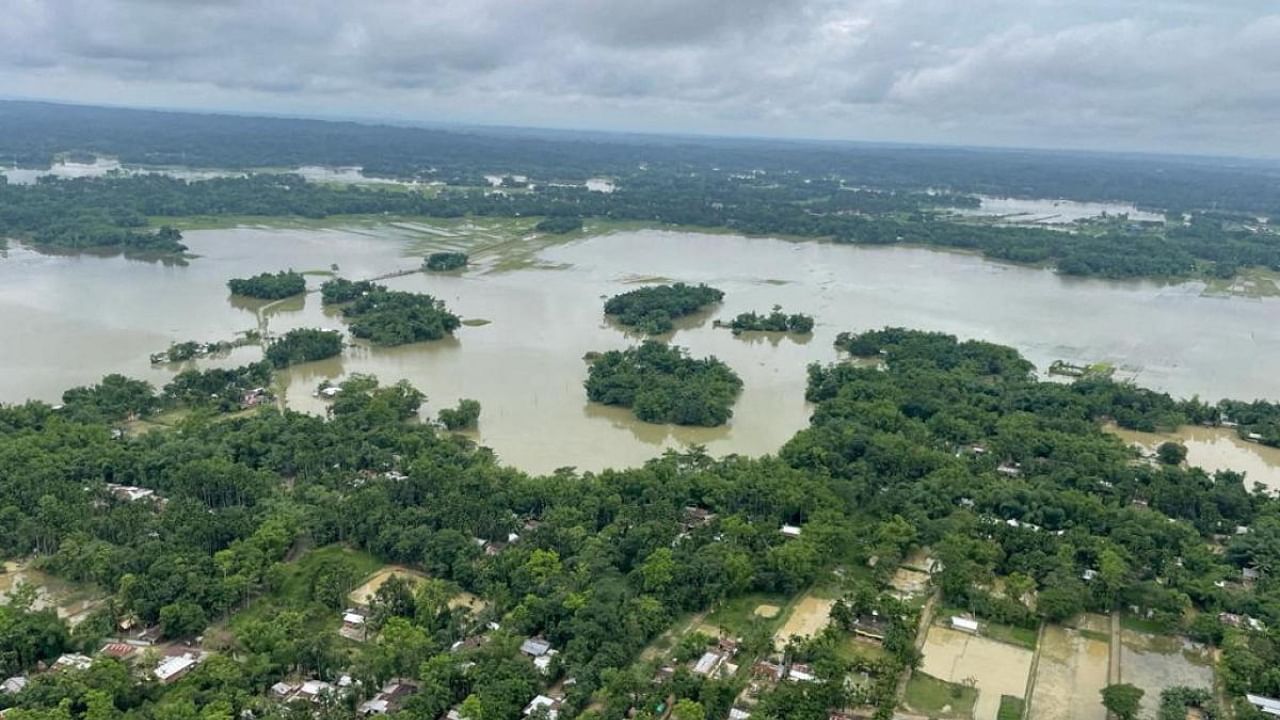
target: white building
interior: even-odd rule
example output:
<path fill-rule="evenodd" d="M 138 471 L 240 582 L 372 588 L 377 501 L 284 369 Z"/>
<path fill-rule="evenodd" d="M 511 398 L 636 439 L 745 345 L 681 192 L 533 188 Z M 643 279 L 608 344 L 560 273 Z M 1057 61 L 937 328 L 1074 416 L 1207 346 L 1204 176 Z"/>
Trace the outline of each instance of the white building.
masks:
<path fill-rule="evenodd" d="M 167 657 L 158 664 L 153 672 L 154 677 L 163 684 L 173 683 L 187 674 L 198 662 L 197 657 L 189 653 Z"/>
<path fill-rule="evenodd" d="M 1262 712 L 1276 717 L 1280 717 L 1280 700 L 1259 695 L 1247 694 L 1246 698 L 1249 703 L 1253 705 Z"/>
<path fill-rule="evenodd" d="M 950 619 L 950 624 L 953 629 L 974 634 L 979 634 L 979 624 L 976 620 L 959 616 L 952 616 Z"/>
<path fill-rule="evenodd" d="M 522 713 L 524 717 L 529 717 L 541 708 L 546 708 L 548 717 L 552 720 L 557 720 L 559 713 L 560 702 L 544 695 L 537 695 L 524 709 Z"/>

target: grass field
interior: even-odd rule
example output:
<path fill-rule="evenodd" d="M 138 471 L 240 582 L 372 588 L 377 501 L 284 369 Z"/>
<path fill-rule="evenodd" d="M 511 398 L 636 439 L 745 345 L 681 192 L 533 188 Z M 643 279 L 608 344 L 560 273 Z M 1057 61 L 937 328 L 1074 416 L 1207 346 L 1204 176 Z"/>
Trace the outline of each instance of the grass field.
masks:
<path fill-rule="evenodd" d="M 273 592 L 256 600 L 246 609 L 234 615 L 230 623 L 233 628 L 238 627 L 249 621 L 269 619 L 273 614 L 283 609 L 304 609 L 318 607 L 311 599 L 310 580 L 321 567 L 330 563 L 340 563 L 348 568 L 350 576 L 358 580 L 370 575 L 382 567 L 383 563 L 371 555 L 340 545 L 332 545 L 310 551 L 295 562 L 285 564 L 281 582 Z M 325 613 L 327 619 L 317 625 L 338 624 L 338 613 L 336 609 L 331 613 Z"/>
<path fill-rule="evenodd" d="M 1020 698 L 1008 695 L 1003 695 L 1000 700 L 1000 704 L 997 716 L 997 720 L 1021 720 L 1025 710 L 1025 702 Z"/>
<path fill-rule="evenodd" d="M 783 595 L 755 593 L 725 601 L 707 616 L 702 624 L 716 628 L 723 628 L 732 635 L 741 636 L 751 627 L 763 627 L 770 633 L 775 632 L 787 616 L 793 599 Z M 757 615 L 755 610 L 762 605 L 772 605 L 783 609 L 774 618 L 767 618 Z"/>
<path fill-rule="evenodd" d="M 949 719 L 972 718 L 978 694 L 975 689 L 958 684 L 946 682 L 920 671 L 915 671 L 906 687 L 903 702 L 908 710 L 927 715 L 931 718 L 945 718 Z"/>

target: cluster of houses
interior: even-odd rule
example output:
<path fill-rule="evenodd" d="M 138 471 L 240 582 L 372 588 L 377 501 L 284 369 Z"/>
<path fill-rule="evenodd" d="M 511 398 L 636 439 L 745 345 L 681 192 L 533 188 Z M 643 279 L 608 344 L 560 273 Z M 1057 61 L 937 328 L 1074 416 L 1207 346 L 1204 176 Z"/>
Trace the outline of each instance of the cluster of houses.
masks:
<path fill-rule="evenodd" d="M 157 508 L 162 509 L 167 504 L 167 500 L 161 496 L 153 489 L 136 486 L 113 483 L 106 483 L 105 486 L 108 494 L 114 499 L 125 502 L 152 502 Z"/>
<path fill-rule="evenodd" d="M 287 704 L 298 703 L 319 704 L 325 701 L 345 697 L 357 689 L 361 683 L 344 673 L 333 682 L 314 679 L 299 681 L 280 681 L 270 687 L 269 696 L 274 700 Z M 417 685 L 408 679 L 394 679 L 385 684 L 374 696 L 362 702 L 357 708 L 358 715 L 363 717 L 393 714 L 401 709 L 408 697 L 419 691 Z"/>
<path fill-rule="evenodd" d="M 171 684 L 185 676 L 208 656 L 206 652 L 183 646 L 174 646 L 160 650 L 154 667 L 145 674 L 161 684 Z M 144 649 L 150 647 L 151 643 L 131 639 L 107 642 L 96 655 L 108 657 L 132 664 L 143 656 Z M 50 663 L 39 663 L 36 671 L 52 673 L 87 670 L 93 665 L 94 658 L 82 653 L 65 653 Z M 27 687 L 31 679 L 24 675 L 16 675 L 0 681 L 0 694 L 17 694 Z"/>
<path fill-rule="evenodd" d="M 270 400 L 272 396 L 265 387 L 258 387 L 246 391 L 242 396 L 240 404 L 243 409 L 247 409 L 256 407 Z"/>
<path fill-rule="evenodd" d="M 549 641 L 539 637 L 525 639 L 520 648 L 521 653 L 531 658 L 534 665 L 542 675 L 550 675 L 553 660 L 558 655 L 558 651 L 554 649 Z"/>

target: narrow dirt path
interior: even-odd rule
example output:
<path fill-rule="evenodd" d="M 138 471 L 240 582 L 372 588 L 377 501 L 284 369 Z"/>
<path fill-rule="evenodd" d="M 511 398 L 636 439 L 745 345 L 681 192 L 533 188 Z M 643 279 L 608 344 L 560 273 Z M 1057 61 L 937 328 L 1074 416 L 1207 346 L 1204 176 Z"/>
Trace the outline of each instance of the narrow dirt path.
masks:
<path fill-rule="evenodd" d="M 1042 621 L 1038 630 L 1036 645 L 1029 671 L 1024 695 L 1023 720 L 1030 717 L 1039 663 L 1044 642 L 1044 637 L 1048 624 Z"/>
<path fill-rule="evenodd" d="M 930 596 L 921 610 L 921 615 L 916 637 L 915 644 L 917 650 L 922 650 L 927 637 L 928 631 L 932 624 L 933 617 L 939 600 L 939 592 L 935 591 Z M 903 701 L 907 685 L 912 675 L 913 669 L 908 666 L 903 672 L 898 682 L 897 689 L 897 697 L 900 705 Z"/>

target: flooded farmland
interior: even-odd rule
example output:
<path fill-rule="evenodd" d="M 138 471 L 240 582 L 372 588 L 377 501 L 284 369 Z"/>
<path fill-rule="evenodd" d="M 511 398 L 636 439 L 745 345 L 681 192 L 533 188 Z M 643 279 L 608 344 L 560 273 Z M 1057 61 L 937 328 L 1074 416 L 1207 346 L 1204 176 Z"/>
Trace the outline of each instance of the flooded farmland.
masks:
<path fill-rule="evenodd" d="M 30 586 L 35 592 L 32 610 L 54 609 L 59 617 L 73 627 L 78 624 L 103 602 L 105 595 L 91 587 L 67 582 L 33 567 L 28 562 L 6 561 L 0 574 L 0 604 L 7 604 L 11 594 L 23 586 Z"/>
<path fill-rule="evenodd" d="M 1172 433 L 1147 433 L 1112 427 L 1107 428 L 1127 443 L 1140 445 L 1150 453 L 1162 443 L 1172 441 L 1187 447 L 1187 463 L 1212 473 L 1222 470 L 1231 470 L 1245 474 L 1245 488 L 1252 488 L 1254 483 L 1261 483 L 1270 491 L 1280 491 L 1280 449 L 1243 440 L 1233 428 L 1185 426 Z"/>
<path fill-rule="evenodd" d="M 1142 705 L 1142 716 L 1146 718 L 1156 717 L 1160 695 L 1166 689 L 1178 686 L 1207 689 L 1213 688 L 1214 673 L 1211 655 L 1204 647 L 1183 638 L 1172 636 L 1156 636 L 1125 629 L 1122 633 L 1120 681 L 1144 689 L 1145 693 Z"/>
<path fill-rule="evenodd" d="M 806 364 L 838 359 L 831 343 L 838 332 L 894 325 L 936 330 L 1015 346 L 1042 369 L 1056 358 L 1078 363 L 1111 362 L 1123 377 L 1182 396 L 1280 398 L 1280 377 L 1252 359 L 1280 353 L 1280 299 L 1204 298 L 1202 285 L 1067 279 L 1046 270 L 991 263 L 976 256 L 903 247 L 864 247 L 658 230 L 633 230 L 593 235 L 570 241 L 531 234 L 531 224 L 415 220 L 336 227 L 241 228 L 187 231 L 185 241 L 198 257 L 183 266 L 90 256 L 48 256 L 13 245 L 0 263 L 0 326 L 8 341 L 0 345 L 0 401 L 57 400 L 63 390 L 116 371 L 161 385 L 183 367 L 149 365 L 148 355 L 181 340 L 222 340 L 265 324 L 274 333 L 297 327 L 346 328 L 340 317 L 314 294 L 270 306 L 229 299 L 226 279 L 286 268 L 316 272 L 308 280 L 314 289 L 333 272 L 349 278 L 371 277 L 418 268 L 423 253 L 441 248 L 471 251 L 477 265 L 462 274 L 412 274 L 386 281 L 392 288 L 432 293 L 470 322 L 449 340 L 386 349 L 357 344 L 338 358 L 296 367 L 282 374 L 280 391 L 291 408 L 322 414 L 326 405 L 312 394 L 319 383 L 360 371 L 390 382 L 405 378 L 428 394 L 425 416 L 469 396 L 484 406 L 475 437 L 508 463 L 539 473 L 569 464 L 584 469 L 638 464 L 670 448 L 704 444 L 712 454 L 773 452 L 809 419 L 810 408 L 803 398 Z M 589 404 L 582 389 L 585 353 L 624 347 L 639 340 L 606 322 L 600 309 L 605 296 L 663 279 L 710 283 L 726 291 L 724 304 L 682 323 L 670 339 L 698 356 L 714 354 L 732 366 L 746 383 L 730 424 L 717 428 L 689 428 L 638 423 L 627 410 Z M 736 337 L 711 323 L 747 311 L 766 311 L 775 304 L 817 317 L 812 337 L 755 334 Z M 198 367 L 232 366 L 255 360 L 261 351 L 250 345 L 223 357 L 198 361 Z"/>
<path fill-rule="evenodd" d="M 1100 692 L 1107 685 L 1109 664 L 1109 642 L 1095 633 L 1057 625 L 1047 625 L 1043 633 L 1039 645 L 1039 655 L 1032 693 L 1029 702 L 1028 719 L 1033 720 L 1106 720 L 1107 713 L 1101 702 Z M 1099 625 L 1106 627 L 1107 620 L 1098 615 Z"/>

